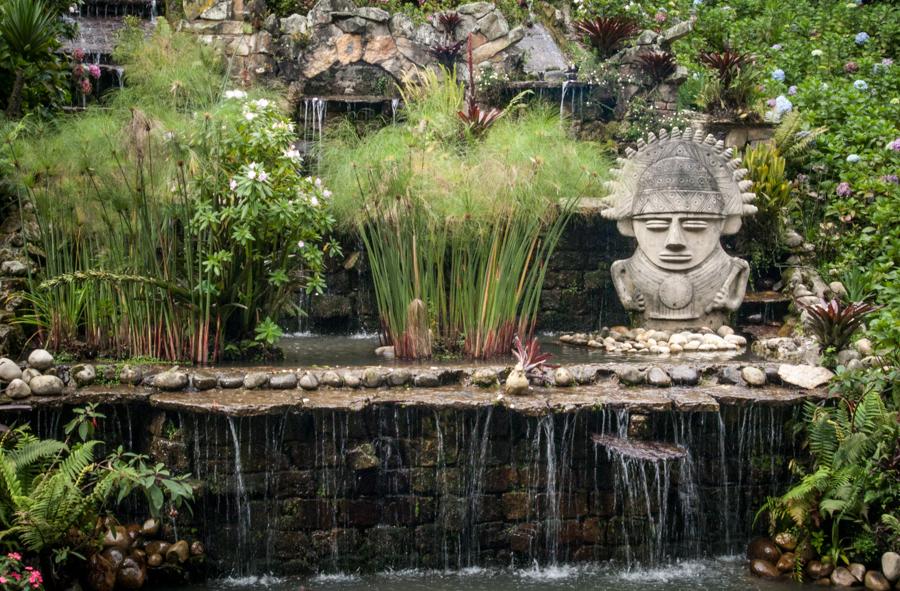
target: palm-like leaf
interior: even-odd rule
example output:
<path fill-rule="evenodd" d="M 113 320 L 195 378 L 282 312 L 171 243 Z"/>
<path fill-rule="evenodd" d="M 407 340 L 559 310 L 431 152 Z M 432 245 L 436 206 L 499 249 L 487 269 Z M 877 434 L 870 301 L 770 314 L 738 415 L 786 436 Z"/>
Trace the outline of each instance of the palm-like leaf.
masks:
<path fill-rule="evenodd" d="M 699 56 L 699 61 L 706 66 L 716 71 L 722 85 L 726 87 L 730 85 L 742 70 L 747 66 L 752 63 L 754 58 L 751 54 L 728 50 L 720 52 L 701 52 Z"/>
<path fill-rule="evenodd" d="M 0 7 L 0 38 L 8 51 L 13 57 L 23 61 L 34 61 L 44 56 L 52 50 L 57 42 L 57 30 L 55 16 L 46 6 L 42 0 L 6 0 Z"/>
<path fill-rule="evenodd" d="M 635 21 L 623 17 L 613 16 L 611 17 L 598 17 L 577 21 L 574 25 L 576 32 L 584 36 L 595 50 L 599 53 L 603 59 L 611 56 L 622 47 L 625 41 L 639 32 L 640 28 Z"/>
<path fill-rule="evenodd" d="M 843 349 L 849 342 L 855 332 L 863 323 L 866 317 L 881 308 L 864 302 L 855 302 L 845 305 L 836 298 L 829 301 L 822 301 L 811 304 L 800 304 L 801 308 L 807 312 L 807 325 L 815 337 L 823 347 L 833 347 L 838 350 Z"/>
<path fill-rule="evenodd" d="M 655 51 L 638 56 L 643 69 L 652 80 L 657 83 L 667 78 L 675 72 L 676 68 L 676 64 L 675 57 L 672 53 L 664 51 Z"/>

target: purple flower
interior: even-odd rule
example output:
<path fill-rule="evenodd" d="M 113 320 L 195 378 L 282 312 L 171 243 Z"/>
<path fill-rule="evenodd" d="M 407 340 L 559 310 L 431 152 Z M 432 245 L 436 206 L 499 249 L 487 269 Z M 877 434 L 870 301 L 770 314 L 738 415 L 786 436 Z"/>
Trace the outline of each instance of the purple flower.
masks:
<path fill-rule="evenodd" d="M 883 58 L 880 64 L 886 67 L 889 67 L 893 65 L 893 59 L 889 58 Z"/>
<path fill-rule="evenodd" d="M 98 65 L 92 64 L 88 66 L 89 75 L 95 79 L 100 79 L 101 71 Z"/>
<path fill-rule="evenodd" d="M 896 184 L 900 183 L 900 177 L 894 173 L 889 175 L 885 175 L 881 177 L 882 181 L 887 183 Z"/>
<path fill-rule="evenodd" d="M 777 51 L 781 51 L 783 48 L 784 47 L 780 44 L 775 44 L 771 46 L 771 49 Z"/>
<path fill-rule="evenodd" d="M 777 81 L 782 82 L 785 80 L 785 73 L 781 68 L 774 70 L 771 75 L 772 79 Z"/>
<path fill-rule="evenodd" d="M 792 96 L 797 94 L 798 89 L 796 85 L 793 85 L 789 87 L 788 91 L 788 95 Z"/>
<path fill-rule="evenodd" d="M 870 37 L 868 33 L 864 32 L 860 32 L 855 35 L 854 40 L 857 45 L 863 45 L 869 41 Z"/>
<path fill-rule="evenodd" d="M 845 197 L 851 195 L 853 191 L 852 190 L 849 183 L 845 182 L 842 182 L 837 185 L 836 192 L 837 196 Z"/>
<path fill-rule="evenodd" d="M 775 100 L 775 104 L 774 109 L 778 115 L 782 115 L 792 110 L 793 106 L 790 100 L 783 95 L 779 95 Z"/>
<path fill-rule="evenodd" d="M 774 99 L 769 99 L 767 100 L 767 104 L 770 108 L 774 108 L 776 105 L 776 99 L 772 98 Z"/>
<path fill-rule="evenodd" d="M 894 151 L 900 151 L 900 137 L 898 137 L 887 145 L 887 149 Z"/>

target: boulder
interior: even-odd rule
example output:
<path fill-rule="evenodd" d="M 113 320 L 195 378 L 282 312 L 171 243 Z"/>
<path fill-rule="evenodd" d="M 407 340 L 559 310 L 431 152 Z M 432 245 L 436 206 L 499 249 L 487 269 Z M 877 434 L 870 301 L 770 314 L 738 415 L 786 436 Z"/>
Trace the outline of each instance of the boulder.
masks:
<path fill-rule="evenodd" d="M 248 389 L 256 389 L 265 386 L 269 380 L 269 375 L 264 372 L 250 372 L 243 377 L 243 386 Z"/>
<path fill-rule="evenodd" d="M 881 565 L 883 574 L 888 581 L 895 582 L 900 581 L 900 554 L 893 552 L 885 552 L 881 558 Z"/>
<path fill-rule="evenodd" d="M 234 389 L 242 387 L 244 382 L 244 376 L 240 375 L 223 375 L 218 377 L 218 384 L 220 388 L 225 389 Z"/>
<path fill-rule="evenodd" d="M 844 587 L 848 587 L 859 586 L 861 583 L 846 567 L 838 567 L 831 573 L 830 580 L 835 586 Z"/>
<path fill-rule="evenodd" d="M 45 349 L 36 349 L 29 354 L 27 362 L 28 366 L 39 371 L 45 371 L 54 365 L 54 357 Z"/>
<path fill-rule="evenodd" d="M 725 338 L 730 335 L 734 335 L 734 330 L 730 327 L 726 325 L 723 325 L 718 328 L 716 332 L 720 337 Z"/>
<path fill-rule="evenodd" d="M 766 376 L 764 371 L 756 367 L 750 366 L 746 366 L 741 371 L 741 376 L 746 383 L 751 386 L 764 386 L 766 382 Z"/>
<path fill-rule="evenodd" d="M 31 379 L 29 386 L 33 395 L 40 396 L 56 396 L 62 393 L 64 385 L 61 379 L 57 376 L 45 375 L 41 375 Z"/>
<path fill-rule="evenodd" d="M 874 355 L 874 348 L 872 343 L 870 339 L 866 338 L 862 338 L 857 341 L 854 345 L 857 351 L 863 356 L 870 356 Z"/>
<path fill-rule="evenodd" d="M 440 385 L 440 379 L 436 371 L 426 370 L 417 373 L 414 378 L 413 383 L 415 387 L 436 387 Z"/>
<path fill-rule="evenodd" d="M 35 369 L 31 368 L 27 368 L 22 371 L 22 375 L 21 380 L 28 384 L 32 378 L 41 375 L 41 372 Z"/>
<path fill-rule="evenodd" d="M 509 374 L 504 384 L 504 390 L 506 394 L 515 396 L 516 395 L 525 395 L 530 389 L 530 384 L 528 379 L 523 370 L 519 368 L 514 368 Z"/>
<path fill-rule="evenodd" d="M 297 375 L 293 372 L 274 374 L 269 380 L 268 387 L 271 389 L 296 389 L 298 382 Z"/>
<path fill-rule="evenodd" d="M 197 372 L 192 374 L 191 379 L 192 386 L 199 391 L 203 391 L 212 389 L 216 387 L 218 383 L 218 379 L 214 376 L 206 373 Z"/>
<path fill-rule="evenodd" d="M 107 548 L 117 548 L 120 550 L 124 551 L 129 548 L 131 541 L 124 526 L 116 526 L 107 530 L 107 531 L 103 539 L 103 546 Z"/>
<path fill-rule="evenodd" d="M 390 386 L 395 387 L 405 386 L 411 379 L 411 375 L 408 369 L 398 368 L 389 372 L 387 376 L 387 381 Z"/>
<path fill-rule="evenodd" d="M 194 541 L 190 546 L 190 552 L 191 556 L 201 556 L 205 554 L 205 549 L 203 544 L 199 541 Z"/>
<path fill-rule="evenodd" d="M 775 567 L 782 573 L 792 572 L 795 568 L 796 558 L 794 553 L 790 552 L 785 552 L 779 559 Z"/>
<path fill-rule="evenodd" d="M 299 384 L 302 389 L 308 391 L 315 390 L 319 387 L 319 382 L 315 375 L 310 372 L 306 372 L 299 381 Z"/>
<path fill-rule="evenodd" d="M 666 371 L 658 367 L 651 368 L 647 374 L 647 382 L 651 385 L 658 387 L 669 387 L 672 383 L 672 379 Z"/>
<path fill-rule="evenodd" d="M 719 383 L 733 385 L 746 386 L 746 383 L 739 368 L 732 366 L 728 366 L 721 369 L 719 376 Z"/>
<path fill-rule="evenodd" d="M 801 365 L 781 364 L 778 368 L 778 375 L 784 383 L 800 387 L 806 389 L 813 389 L 823 385 L 830 381 L 835 376 L 831 371 L 823 367 L 807 365 Z"/>
<path fill-rule="evenodd" d="M 152 537 L 158 534 L 160 528 L 160 524 L 158 520 L 153 518 L 148 519 L 142 524 L 140 532 L 142 536 L 147 537 Z"/>
<path fill-rule="evenodd" d="M 177 367 L 158 374 L 152 378 L 152 385 L 157 388 L 167 391 L 175 391 L 182 390 L 187 387 L 189 380 L 188 374 L 177 369 Z"/>
<path fill-rule="evenodd" d="M 327 370 L 321 374 L 319 381 L 321 385 L 330 387 L 334 388 L 338 388 L 342 387 L 344 382 L 340 375 L 336 372 L 331 370 Z"/>
<path fill-rule="evenodd" d="M 167 542 L 159 540 L 154 540 L 149 542 L 145 545 L 144 550 L 149 557 L 155 554 L 165 555 L 171 545 Z"/>
<path fill-rule="evenodd" d="M 22 375 L 22 371 L 14 361 L 8 358 L 0 358 L 0 381 L 9 382 L 16 379 L 21 379 Z"/>
<path fill-rule="evenodd" d="M 148 566 L 153 567 L 158 567 L 162 565 L 163 559 L 162 555 L 158 553 L 148 554 L 147 562 Z"/>
<path fill-rule="evenodd" d="M 781 553 L 775 543 L 765 537 L 757 537 L 749 543 L 747 551 L 747 557 L 751 560 L 761 560 L 769 562 L 773 565 L 777 562 L 780 557 Z"/>
<path fill-rule="evenodd" d="M 172 563 L 181 564 L 187 561 L 190 555 L 189 546 L 185 540 L 179 540 L 173 544 L 166 550 L 165 555 L 166 562 Z"/>
<path fill-rule="evenodd" d="M 120 369 L 118 377 L 119 381 L 124 384 L 137 385 L 143 380 L 143 373 L 140 367 L 133 367 L 129 365 L 125 365 Z"/>
<path fill-rule="evenodd" d="M 378 388 L 384 383 L 384 376 L 381 370 L 376 367 L 369 367 L 364 370 L 362 377 L 362 384 L 368 388 Z"/>
<path fill-rule="evenodd" d="M 625 367 L 627 368 L 617 369 L 615 373 L 620 383 L 627 385 L 634 386 L 643 384 L 645 380 L 645 373 L 634 367 Z"/>
<path fill-rule="evenodd" d="M 114 591 L 116 583 L 117 573 L 116 568 L 100 553 L 94 553 L 88 560 L 86 578 L 89 587 L 95 591 Z"/>
<path fill-rule="evenodd" d="M 875 570 L 871 570 L 865 573 L 864 580 L 865 588 L 872 591 L 890 591 L 891 585 L 882 573 Z"/>
<path fill-rule="evenodd" d="M 847 568 L 854 577 L 861 583 L 864 581 L 865 575 L 867 570 L 864 564 L 858 563 L 850 563 Z"/>
<path fill-rule="evenodd" d="M 558 387 L 568 387 L 575 384 L 575 379 L 571 372 L 565 367 L 559 367 L 554 372 L 554 384 Z"/>
<path fill-rule="evenodd" d="M 752 574 L 758 577 L 769 579 L 775 579 L 781 577 L 781 572 L 770 561 L 758 559 L 753 559 L 750 563 L 750 570 Z"/>
<path fill-rule="evenodd" d="M 18 378 L 11 381 L 7 386 L 4 392 L 8 397 L 14 400 L 23 399 L 31 396 L 31 390 L 28 384 Z"/>
<path fill-rule="evenodd" d="M 823 578 L 829 578 L 834 569 L 833 565 L 816 560 L 810 560 L 806 566 L 806 571 L 810 578 L 816 580 Z"/>
<path fill-rule="evenodd" d="M 83 387 L 91 385 L 96 379 L 96 371 L 93 365 L 87 364 L 79 365 L 72 368 L 72 377 L 78 387 Z"/>
<path fill-rule="evenodd" d="M 341 378 L 343 385 L 349 388 L 359 388 L 361 384 L 361 378 L 359 373 L 355 371 L 348 371 L 341 372 Z"/>
<path fill-rule="evenodd" d="M 375 355 L 383 357 L 389 359 L 393 359 L 395 356 L 395 348 L 392 346 L 380 346 L 375 349 Z"/>
<path fill-rule="evenodd" d="M 692 386 L 698 384 L 700 380 L 699 373 L 692 367 L 685 365 L 678 365 L 670 369 L 669 373 L 674 384 Z"/>
<path fill-rule="evenodd" d="M 14 260 L 7 261 L 4 261 L 0 266 L 0 275 L 3 275 L 11 277 L 21 277 L 27 275 L 28 270 L 26 265 L 20 261 Z"/>

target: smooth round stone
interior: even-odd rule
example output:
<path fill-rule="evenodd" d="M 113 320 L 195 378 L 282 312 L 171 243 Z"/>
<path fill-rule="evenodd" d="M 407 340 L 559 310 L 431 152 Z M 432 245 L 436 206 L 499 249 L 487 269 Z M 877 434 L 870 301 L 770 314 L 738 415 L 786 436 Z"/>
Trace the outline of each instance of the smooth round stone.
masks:
<path fill-rule="evenodd" d="M 144 585 L 146 580 L 147 572 L 146 568 L 142 562 L 133 557 L 127 557 L 122 562 L 118 569 L 116 577 L 116 588 L 134 590 L 141 589 Z"/>
<path fill-rule="evenodd" d="M 328 370 L 323 372 L 320 378 L 320 384 L 326 386 L 334 388 L 340 388 L 343 384 L 343 380 L 340 375 L 336 371 Z"/>
<path fill-rule="evenodd" d="M 414 386 L 424 388 L 436 387 L 440 385 L 440 379 L 436 371 L 425 370 L 416 374 L 413 380 Z"/>
<path fill-rule="evenodd" d="M 779 559 L 776 565 L 776 567 L 780 572 L 784 573 L 793 571 L 795 566 L 796 559 L 794 553 L 790 552 L 785 552 Z"/>
<path fill-rule="evenodd" d="M 862 338 L 855 342 L 855 348 L 861 355 L 865 357 L 874 355 L 874 348 L 870 339 L 866 338 Z"/>
<path fill-rule="evenodd" d="M 22 375 L 22 371 L 14 361 L 8 358 L 0 358 L 0 381 L 10 382 L 15 379 L 21 379 Z"/>
<path fill-rule="evenodd" d="M 157 388 L 168 391 L 175 391 L 184 389 L 188 385 L 189 379 L 187 373 L 172 369 L 155 375 L 152 379 L 152 385 Z"/>
<path fill-rule="evenodd" d="M 851 349 L 844 349 L 839 351 L 837 355 L 837 364 L 842 366 L 847 367 L 851 361 L 858 360 L 862 357 L 857 350 Z"/>
<path fill-rule="evenodd" d="M 24 381 L 22 379 L 16 378 L 8 384 L 4 392 L 8 397 L 14 400 L 23 399 L 31 396 L 31 390 L 28 384 Z"/>
<path fill-rule="evenodd" d="M 192 385 L 196 390 L 201 391 L 209 390 L 215 388 L 217 384 L 217 377 L 204 373 L 194 373 L 191 377 L 191 381 Z"/>
<path fill-rule="evenodd" d="M 765 372 L 756 367 L 748 366 L 741 369 L 741 377 L 751 386 L 763 386 L 766 382 L 766 377 Z"/>
<path fill-rule="evenodd" d="M 893 552 L 885 552 L 881 558 L 881 563 L 882 571 L 886 579 L 892 582 L 900 581 L 900 554 Z"/>
<path fill-rule="evenodd" d="M 600 342 L 593 339 L 592 339 L 587 342 L 587 346 L 593 348 L 600 348 L 604 347 L 604 344 Z"/>
<path fill-rule="evenodd" d="M 678 354 L 683 352 L 684 350 L 683 346 L 678 344 L 670 344 L 669 347 L 670 353 L 674 354 Z"/>
<path fill-rule="evenodd" d="M 658 387 L 669 387 L 672 383 L 672 379 L 666 371 L 658 367 L 652 367 L 647 374 L 647 380 L 649 384 Z"/>
<path fill-rule="evenodd" d="M 141 527 L 140 532 L 142 536 L 149 537 L 155 536 L 159 532 L 160 526 L 160 522 L 156 519 L 151 518 L 146 520 Z"/>
<path fill-rule="evenodd" d="M 242 387 L 244 382 L 244 377 L 239 375 L 223 375 L 218 378 L 218 383 L 220 388 L 227 389 L 234 389 Z"/>
<path fill-rule="evenodd" d="M 346 371 L 341 374 L 341 378 L 344 386 L 351 388 L 356 388 L 360 387 L 361 383 L 361 379 L 359 373 L 355 371 Z"/>
<path fill-rule="evenodd" d="M 766 537 L 757 537 L 750 542 L 747 549 L 747 557 L 751 560 L 762 560 L 774 565 L 780 557 L 781 553 L 776 544 Z"/>
<path fill-rule="evenodd" d="M 498 382 L 498 377 L 496 371 L 488 368 L 480 368 L 473 373 L 471 379 L 472 383 L 478 386 L 485 387 L 489 387 L 494 385 Z"/>
<path fill-rule="evenodd" d="M 719 375 L 719 383 L 723 384 L 740 385 L 746 385 L 746 384 L 742 376 L 742 372 L 736 367 L 728 366 L 722 369 Z"/>
<path fill-rule="evenodd" d="M 41 372 L 35 369 L 31 368 L 27 368 L 21 372 L 22 374 L 21 378 L 26 384 L 29 383 L 32 378 L 41 375 Z"/>
<path fill-rule="evenodd" d="M 636 368 L 630 367 L 618 370 L 617 369 L 616 374 L 620 382 L 626 385 L 640 385 L 644 383 L 645 379 L 645 374 Z"/>
<path fill-rule="evenodd" d="M 778 547 L 785 551 L 792 551 L 796 549 L 797 543 L 796 536 L 788 532 L 782 532 L 775 535 L 774 541 Z"/>
<path fill-rule="evenodd" d="M 554 384 L 558 387 L 568 387 L 575 384 L 575 379 L 571 372 L 565 367 L 558 367 L 554 373 Z"/>
<path fill-rule="evenodd" d="M 680 333 L 676 333 L 671 336 L 668 341 L 670 347 L 674 345 L 678 345 L 682 346 L 688 342 L 687 337 Z"/>
<path fill-rule="evenodd" d="M 27 362 L 29 367 L 31 367 L 40 371 L 45 371 L 54 365 L 54 357 L 46 349 L 36 349 L 29 354 Z"/>
<path fill-rule="evenodd" d="M 143 378 L 143 373 L 141 369 L 127 365 L 123 366 L 119 372 L 118 378 L 121 383 L 133 385 L 139 384 Z"/>
<path fill-rule="evenodd" d="M 297 387 L 298 380 L 296 374 L 293 372 L 274 374 L 269 380 L 269 389 L 279 389 L 283 390 L 288 389 L 293 389 Z"/>
<path fill-rule="evenodd" d="M 408 370 L 401 368 L 399 369 L 394 369 L 388 374 L 387 379 L 388 384 L 393 387 L 398 387 L 406 385 L 411 379 L 411 375 Z"/>
<path fill-rule="evenodd" d="M 673 382 L 678 385 L 687 385 L 692 386 L 699 383 L 699 374 L 695 368 L 685 365 L 679 365 L 672 368 L 669 373 Z"/>
<path fill-rule="evenodd" d="M 364 370 L 362 377 L 362 384 L 368 388 L 376 388 L 382 385 L 384 381 L 384 377 L 379 368 L 369 367 Z"/>
<path fill-rule="evenodd" d="M 846 587 L 858 586 L 860 582 L 846 567 L 837 567 L 831 574 L 830 579 L 835 586 Z"/>
<path fill-rule="evenodd" d="M 806 571 L 810 578 L 816 580 L 829 577 L 833 571 L 833 565 L 824 563 L 818 560 L 810 560 L 806 566 Z"/>
<path fill-rule="evenodd" d="M 734 334 L 734 330 L 730 327 L 726 325 L 723 325 L 718 328 L 717 333 L 720 337 L 726 337 Z"/>
<path fill-rule="evenodd" d="M 388 359 L 393 359 L 395 356 L 395 350 L 393 346 L 381 346 L 375 349 L 375 353 L 376 355 L 384 357 Z"/>
<path fill-rule="evenodd" d="M 28 386 L 30 387 L 32 394 L 39 396 L 55 396 L 61 394 L 64 386 L 62 381 L 58 376 L 44 375 L 33 377 Z"/>
<path fill-rule="evenodd" d="M 861 583 L 862 583 L 865 577 L 866 571 L 866 566 L 860 563 L 850 563 L 847 568 L 854 577 Z"/>
<path fill-rule="evenodd" d="M 705 352 L 716 351 L 719 347 L 715 344 L 706 342 L 699 345 L 698 350 Z"/>
<path fill-rule="evenodd" d="M 76 366 L 72 371 L 72 377 L 78 387 L 82 387 L 90 385 L 96 380 L 96 371 L 93 365 L 87 364 L 86 365 Z"/>
<path fill-rule="evenodd" d="M 684 351 L 695 351 L 699 350 L 701 345 L 699 341 L 695 340 L 691 340 L 684 345 Z"/>
<path fill-rule="evenodd" d="M 255 389 L 266 385 L 269 380 L 269 375 L 264 372 L 252 372 L 245 375 L 243 381 L 243 386 L 248 389 Z"/>
<path fill-rule="evenodd" d="M 781 576 L 781 572 L 770 562 L 766 560 L 755 559 L 750 562 L 750 570 L 752 574 L 758 577 L 769 579 L 774 579 Z"/>
<path fill-rule="evenodd" d="M 311 372 L 307 372 L 300 378 L 299 383 L 300 387 L 304 390 L 310 391 L 318 388 L 319 382 L 315 375 Z"/>
<path fill-rule="evenodd" d="M 864 582 L 865 588 L 871 591 L 890 591 L 891 585 L 882 573 L 874 570 L 869 570 L 864 577 Z"/>

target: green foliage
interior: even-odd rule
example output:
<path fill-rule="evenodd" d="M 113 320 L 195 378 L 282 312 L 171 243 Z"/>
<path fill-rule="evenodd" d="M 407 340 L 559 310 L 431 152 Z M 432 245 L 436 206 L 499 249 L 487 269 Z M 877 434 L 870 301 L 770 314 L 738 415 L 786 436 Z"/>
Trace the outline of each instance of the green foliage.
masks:
<path fill-rule="evenodd" d="M 125 452 L 122 448 L 100 459 L 96 454 L 103 443 L 92 439 L 97 422 L 105 418 L 91 406 L 76 411 L 75 416 L 65 429 L 67 436 L 65 441 L 39 439 L 33 435 L 28 424 L 12 429 L 0 437 L 0 540 L 37 554 L 56 558 L 83 557 L 98 549 L 104 532 L 100 519 L 132 493 L 140 494 L 146 499 L 149 512 L 158 517 L 165 507 L 179 508 L 192 500 L 192 490 L 184 476 L 173 476 L 163 466 L 150 463 L 148 457 Z"/>
<path fill-rule="evenodd" d="M 466 133 L 457 114 L 464 102 L 464 90 L 450 76 L 431 73 L 418 85 L 404 89 L 405 121 L 361 138 L 350 127 L 334 131 L 323 156 L 324 176 L 334 188 L 334 208 L 339 221 L 356 227 L 363 237 L 372 270 L 383 328 L 401 356 L 421 340 L 420 315 L 409 308 L 417 300 L 427 308 L 427 325 L 440 347 L 478 357 L 509 353 L 516 332 L 531 332 L 546 264 L 576 197 L 598 192 L 607 165 L 589 144 L 572 141 L 554 112 L 538 108 L 519 110 L 500 119 L 478 137 Z"/>
<path fill-rule="evenodd" d="M 831 349 L 839 351 L 847 346 L 855 332 L 861 327 L 866 317 L 876 311 L 876 307 L 863 302 L 853 302 L 845 305 L 837 299 L 803 306 L 803 310 L 807 313 L 807 326 L 824 349 Z"/>
<path fill-rule="evenodd" d="M 745 241 L 755 266 L 767 268 L 780 262 L 782 237 L 785 231 L 785 220 L 790 219 L 791 214 L 796 205 L 790 183 L 785 174 L 786 161 L 778 148 L 770 144 L 761 143 L 747 148 L 743 155 L 743 165 L 749 170 L 748 177 L 753 183 L 753 190 L 756 195 L 755 204 L 759 211 L 745 221 L 742 236 L 748 237 Z"/>

